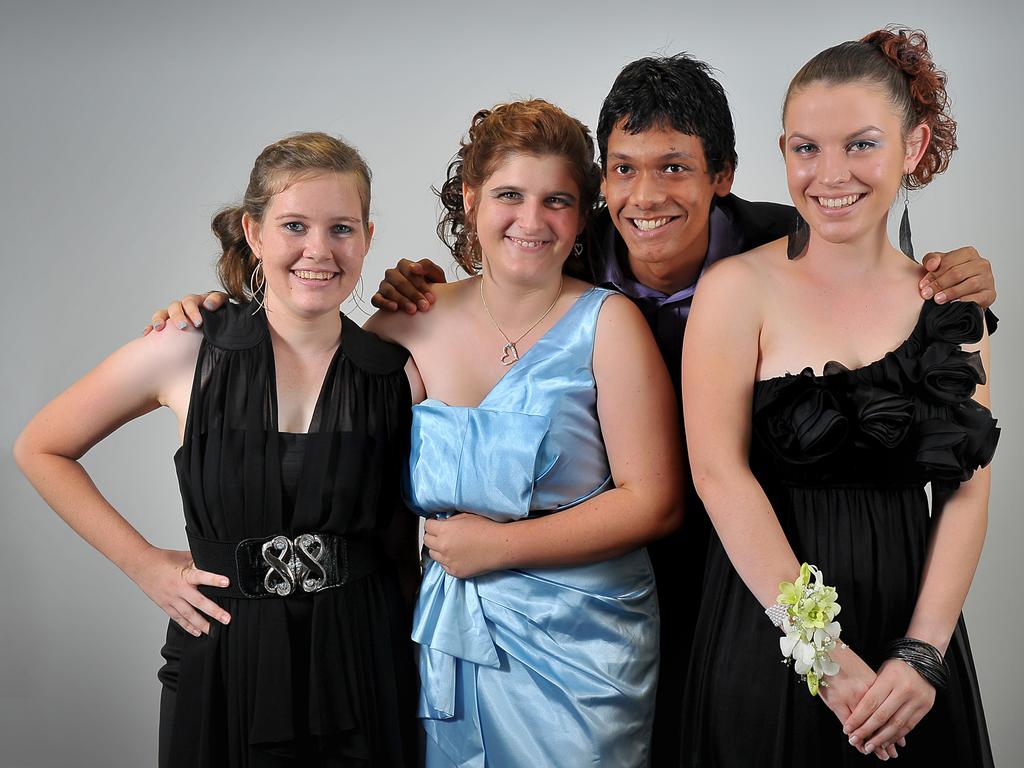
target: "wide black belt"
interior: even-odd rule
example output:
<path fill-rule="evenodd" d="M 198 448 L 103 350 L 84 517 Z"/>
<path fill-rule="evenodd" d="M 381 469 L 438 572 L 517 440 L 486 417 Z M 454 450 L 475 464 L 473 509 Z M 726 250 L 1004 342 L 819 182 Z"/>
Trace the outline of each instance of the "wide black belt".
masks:
<path fill-rule="evenodd" d="M 198 569 L 227 576 L 231 582 L 228 588 L 200 586 L 200 591 L 209 596 L 248 598 L 282 597 L 314 593 L 341 586 L 376 571 L 384 559 L 375 540 L 368 537 L 346 537 L 324 532 L 305 533 L 290 537 L 282 534 L 233 542 L 214 541 L 199 537 L 186 530 L 193 561 Z"/>

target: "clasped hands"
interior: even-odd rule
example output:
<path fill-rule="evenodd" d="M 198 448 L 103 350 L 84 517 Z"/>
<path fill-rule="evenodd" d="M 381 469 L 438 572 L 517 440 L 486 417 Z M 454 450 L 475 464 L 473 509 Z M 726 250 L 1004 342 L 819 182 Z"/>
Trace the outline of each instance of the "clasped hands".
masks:
<path fill-rule="evenodd" d="M 936 693 L 934 688 L 917 672 L 900 660 L 890 659 L 883 663 L 877 674 L 851 649 L 845 648 L 833 652 L 832 656 L 840 665 L 840 673 L 828 680 L 828 686 L 820 689 L 820 696 L 841 722 L 852 746 L 864 754 L 872 754 L 884 761 L 897 756 L 896 746 L 906 746 L 906 736 L 933 706 Z"/>

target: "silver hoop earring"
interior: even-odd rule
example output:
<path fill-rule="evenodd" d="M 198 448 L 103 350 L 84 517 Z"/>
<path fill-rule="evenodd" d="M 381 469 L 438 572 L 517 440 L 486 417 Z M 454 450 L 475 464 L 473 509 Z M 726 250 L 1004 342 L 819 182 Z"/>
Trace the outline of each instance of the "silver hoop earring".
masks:
<path fill-rule="evenodd" d="M 265 277 L 262 267 L 262 260 L 258 259 L 256 267 L 250 274 L 249 285 L 251 298 L 255 301 L 258 293 L 259 295 L 257 306 L 252 313 L 253 316 L 264 307 L 265 291 Z"/>
<path fill-rule="evenodd" d="M 358 310 L 366 316 L 369 317 L 371 313 L 366 310 L 362 303 L 364 295 L 364 289 L 362 277 L 360 273 L 357 284 L 345 301 L 345 303 L 351 301 Z"/>
<path fill-rule="evenodd" d="M 575 257 L 580 257 L 584 250 L 584 246 L 581 241 L 577 239 L 573 246 L 572 251 Z"/>

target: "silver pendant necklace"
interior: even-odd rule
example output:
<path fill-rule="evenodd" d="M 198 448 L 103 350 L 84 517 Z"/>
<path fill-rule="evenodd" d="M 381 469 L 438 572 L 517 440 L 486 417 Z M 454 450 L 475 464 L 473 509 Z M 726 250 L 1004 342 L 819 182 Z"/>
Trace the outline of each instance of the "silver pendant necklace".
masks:
<path fill-rule="evenodd" d="M 564 275 L 560 280 L 559 288 L 555 298 L 551 304 L 537 320 L 525 331 L 513 340 L 506 334 L 498 324 L 491 313 L 484 298 L 483 283 L 483 278 L 481 275 L 480 284 L 480 296 L 483 307 L 492 324 L 506 341 L 500 361 L 504 366 L 510 366 L 517 362 L 520 358 L 516 345 L 520 341 L 543 321 L 553 309 L 561 296 L 564 285 Z"/>

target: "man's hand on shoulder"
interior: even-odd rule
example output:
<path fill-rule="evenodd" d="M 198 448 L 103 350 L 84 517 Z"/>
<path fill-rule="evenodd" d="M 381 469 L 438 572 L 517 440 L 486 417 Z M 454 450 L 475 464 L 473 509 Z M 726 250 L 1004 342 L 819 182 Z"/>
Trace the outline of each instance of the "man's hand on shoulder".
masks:
<path fill-rule="evenodd" d="M 927 299 L 933 298 L 939 304 L 959 300 L 975 302 L 985 309 L 989 307 L 995 302 L 996 294 L 991 263 L 980 255 L 974 247 L 967 246 L 948 252 L 934 252 L 926 254 L 923 264 L 928 273 L 920 282 L 920 290 L 922 298 Z"/>
<path fill-rule="evenodd" d="M 436 299 L 430 288 L 431 284 L 446 282 L 443 269 L 427 258 L 415 262 L 402 258 L 396 267 L 387 270 L 378 290 L 371 299 L 373 306 L 386 311 L 396 311 L 400 309 L 410 314 L 428 311 Z"/>
<path fill-rule="evenodd" d="M 172 302 L 167 308 L 156 311 L 151 318 L 151 324 L 146 326 L 142 336 L 148 335 L 151 331 L 161 331 L 168 323 L 172 324 L 180 330 L 186 330 L 190 325 L 198 329 L 202 324 L 202 317 L 199 307 L 200 303 L 208 310 L 217 310 L 225 304 L 228 298 L 226 294 L 216 291 L 202 294 L 190 294 L 177 301 Z"/>

